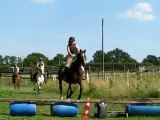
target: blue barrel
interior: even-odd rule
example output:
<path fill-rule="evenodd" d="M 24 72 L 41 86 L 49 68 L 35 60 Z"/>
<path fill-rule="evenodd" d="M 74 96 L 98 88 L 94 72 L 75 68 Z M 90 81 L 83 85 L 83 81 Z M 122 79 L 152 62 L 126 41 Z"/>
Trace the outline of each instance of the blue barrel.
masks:
<path fill-rule="evenodd" d="M 73 117 L 77 115 L 78 111 L 78 104 L 77 103 L 73 103 L 61 102 L 55 102 L 57 103 L 52 103 L 50 108 L 51 112 L 51 115 L 55 116 L 64 117 Z"/>
<path fill-rule="evenodd" d="M 32 116 L 36 115 L 36 104 L 32 102 L 19 102 L 13 101 L 15 102 L 11 102 L 10 105 L 10 115 L 13 116 Z"/>
<path fill-rule="evenodd" d="M 133 115 L 138 116 L 160 116 L 160 106 L 151 106 L 147 105 L 149 106 L 145 105 L 127 105 L 126 108 L 126 113 L 128 113 L 128 115 L 133 116 Z"/>

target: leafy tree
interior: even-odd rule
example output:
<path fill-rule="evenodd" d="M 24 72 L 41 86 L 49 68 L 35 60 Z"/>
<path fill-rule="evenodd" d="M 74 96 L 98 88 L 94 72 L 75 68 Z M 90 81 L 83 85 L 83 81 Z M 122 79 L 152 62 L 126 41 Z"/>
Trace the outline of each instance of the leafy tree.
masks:
<path fill-rule="evenodd" d="M 0 65 L 3 64 L 3 58 L 1 54 L 0 57 Z"/>
<path fill-rule="evenodd" d="M 54 58 L 53 60 L 55 64 L 59 64 L 60 65 L 64 60 L 64 55 L 60 54 L 57 54 Z"/>
<path fill-rule="evenodd" d="M 158 64 L 160 67 L 160 57 L 158 57 Z"/>
<path fill-rule="evenodd" d="M 3 58 L 3 63 L 6 64 L 10 64 L 10 55 L 9 57 L 8 55 Z"/>
<path fill-rule="evenodd" d="M 47 65 L 50 66 L 54 66 L 54 64 L 52 63 L 54 63 L 53 59 L 49 60 L 48 59 Z"/>
<path fill-rule="evenodd" d="M 18 61 L 18 60 L 16 56 L 10 56 L 10 64 L 12 64 L 12 65 L 19 62 Z"/>
<path fill-rule="evenodd" d="M 96 51 L 96 53 L 91 57 L 93 57 L 93 61 L 96 62 L 102 62 L 102 50 L 100 50 Z M 104 55 L 105 57 L 105 52 Z"/>
<path fill-rule="evenodd" d="M 17 57 L 17 61 L 19 65 L 20 63 L 22 68 L 23 66 L 23 58 L 21 57 Z"/>
<path fill-rule="evenodd" d="M 107 62 L 122 63 L 136 63 L 138 62 L 134 59 L 127 53 L 120 49 L 117 48 L 115 49 L 114 50 L 107 53 L 105 57 Z"/>
<path fill-rule="evenodd" d="M 105 69 L 117 69 L 121 70 L 130 69 L 135 69 L 137 67 L 138 63 L 135 59 L 134 59 L 127 53 L 120 49 L 117 48 L 113 50 L 106 53 L 104 53 L 104 63 L 105 63 L 104 65 Z M 97 50 L 93 57 L 93 61 L 90 61 L 89 65 L 91 65 L 91 66 L 96 63 L 98 64 L 95 64 L 100 66 L 98 67 L 101 67 L 101 63 L 99 62 L 102 62 L 102 52 L 100 49 L 98 52 Z"/>
<path fill-rule="evenodd" d="M 153 55 L 147 55 L 147 57 L 143 59 L 142 63 L 144 64 L 149 63 L 151 63 L 156 66 L 158 65 L 159 61 L 157 57 Z"/>
<path fill-rule="evenodd" d="M 53 59 L 48 61 L 48 64 L 54 66 L 60 65 L 63 61 L 64 63 L 65 58 L 63 54 L 57 54 Z"/>
<path fill-rule="evenodd" d="M 131 57 L 130 56 L 129 54 L 120 49 L 117 48 L 113 50 L 106 53 L 104 53 L 104 62 L 120 63 L 127 63 L 125 62 L 132 63 L 137 63 L 137 61 Z M 100 49 L 98 52 L 97 50 L 93 57 L 93 61 L 96 62 L 102 62 L 102 52 Z"/>
<path fill-rule="evenodd" d="M 23 62 L 25 68 L 26 67 L 35 67 L 40 56 L 41 57 L 43 58 L 43 61 L 46 67 L 47 64 L 46 63 L 48 62 L 48 58 L 44 55 L 41 53 L 32 53 L 30 54 L 25 58 Z"/>

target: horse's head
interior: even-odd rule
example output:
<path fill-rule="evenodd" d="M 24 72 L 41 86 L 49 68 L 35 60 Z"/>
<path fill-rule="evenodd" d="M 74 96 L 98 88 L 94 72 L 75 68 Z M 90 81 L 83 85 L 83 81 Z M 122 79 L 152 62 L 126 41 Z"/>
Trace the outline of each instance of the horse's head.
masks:
<path fill-rule="evenodd" d="M 42 74 L 42 69 L 39 69 L 38 72 L 38 74 Z"/>
<path fill-rule="evenodd" d="M 80 48 L 80 51 L 77 55 L 77 56 L 76 60 L 80 62 L 80 63 L 84 63 L 85 59 L 85 56 L 86 50 L 81 50 Z"/>

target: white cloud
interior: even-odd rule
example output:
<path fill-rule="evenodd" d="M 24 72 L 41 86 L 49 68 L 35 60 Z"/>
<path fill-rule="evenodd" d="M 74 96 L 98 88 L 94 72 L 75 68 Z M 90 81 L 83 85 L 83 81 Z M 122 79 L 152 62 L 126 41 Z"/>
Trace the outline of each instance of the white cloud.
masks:
<path fill-rule="evenodd" d="M 134 6 L 134 10 L 137 11 L 148 12 L 152 12 L 152 5 L 148 3 L 139 3 Z"/>
<path fill-rule="evenodd" d="M 33 2 L 41 4 L 45 4 L 54 2 L 54 0 L 32 0 Z"/>
<path fill-rule="evenodd" d="M 118 17 L 122 18 L 133 19 L 147 21 L 151 21 L 155 19 L 155 17 L 152 13 L 152 5 L 148 3 L 137 3 L 133 8 L 125 11 L 119 14 Z"/>

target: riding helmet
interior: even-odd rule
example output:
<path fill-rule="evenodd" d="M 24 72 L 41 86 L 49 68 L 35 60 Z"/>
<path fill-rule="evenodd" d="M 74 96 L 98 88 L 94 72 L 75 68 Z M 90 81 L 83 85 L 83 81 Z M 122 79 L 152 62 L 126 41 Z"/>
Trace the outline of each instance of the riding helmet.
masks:
<path fill-rule="evenodd" d="M 39 57 L 39 60 L 43 60 L 43 58 L 41 57 Z"/>
<path fill-rule="evenodd" d="M 74 42 L 75 42 L 75 38 L 74 37 L 70 37 L 68 43 L 71 44 Z"/>

